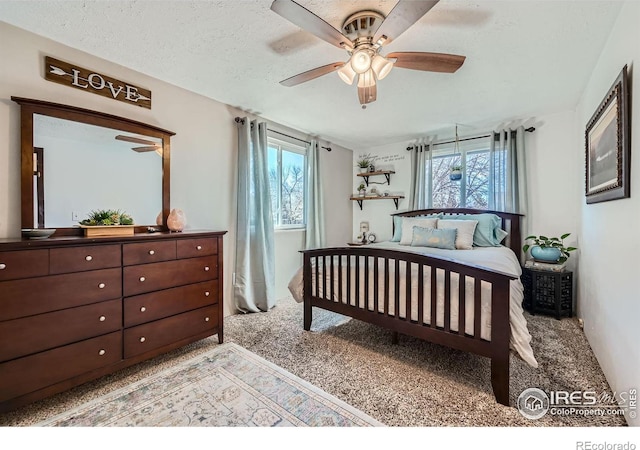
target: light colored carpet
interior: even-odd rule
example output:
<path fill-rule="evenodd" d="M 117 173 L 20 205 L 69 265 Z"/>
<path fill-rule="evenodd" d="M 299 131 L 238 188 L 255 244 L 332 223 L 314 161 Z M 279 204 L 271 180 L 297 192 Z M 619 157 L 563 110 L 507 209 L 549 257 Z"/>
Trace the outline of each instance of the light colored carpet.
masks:
<path fill-rule="evenodd" d="M 536 421 L 524 418 L 515 407 L 506 407 L 495 402 L 490 383 L 490 363 L 488 359 L 450 349 L 401 335 L 398 346 L 391 344 L 391 334 L 388 330 L 315 308 L 311 333 L 302 329 L 302 305 L 285 298 L 270 312 L 225 317 L 225 341 L 234 342 L 334 396 L 388 426 L 624 426 L 626 421 L 620 416 L 591 417 L 573 416 L 546 416 Z M 576 319 L 565 319 L 558 321 L 552 318 L 525 314 L 533 339 L 532 346 L 540 367 L 534 370 L 515 355 L 511 356 L 511 404 L 515 405 L 518 396 L 525 388 L 536 387 L 546 390 L 594 390 L 598 392 L 611 391 Z M 65 411 L 113 390 L 121 388 L 209 350 L 217 345 L 217 339 L 213 337 L 81 386 L 72 390 L 0 416 L 0 425 L 30 425 Z"/>
<path fill-rule="evenodd" d="M 381 426 L 382 424 L 273 364 L 233 343 L 226 343 L 217 346 L 212 350 L 152 376 L 105 395 L 90 402 L 40 423 L 35 426 L 86 426 L 146 427 L 169 426 L 241 426 L 245 427 L 318 426 L 348 427 L 355 426 Z"/>

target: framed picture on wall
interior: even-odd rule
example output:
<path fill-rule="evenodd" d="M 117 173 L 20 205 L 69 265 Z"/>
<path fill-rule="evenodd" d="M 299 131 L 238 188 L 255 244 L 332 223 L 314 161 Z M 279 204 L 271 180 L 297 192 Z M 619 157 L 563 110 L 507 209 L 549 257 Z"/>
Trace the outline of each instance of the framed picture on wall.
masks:
<path fill-rule="evenodd" d="M 630 197 L 630 151 L 629 92 L 627 82 L 627 66 L 625 65 L 612 86 L 589 121 L 586 128 L 585 139 L 586 152 L 585 156 L 586 166 L 586 204 Z"/>

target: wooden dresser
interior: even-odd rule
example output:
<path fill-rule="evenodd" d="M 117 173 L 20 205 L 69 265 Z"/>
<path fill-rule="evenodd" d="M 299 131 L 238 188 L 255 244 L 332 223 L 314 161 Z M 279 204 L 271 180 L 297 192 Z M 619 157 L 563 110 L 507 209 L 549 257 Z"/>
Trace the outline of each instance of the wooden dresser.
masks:
<path fill-rule="evenodd" d="M 223 342 L 223 232 L 194 232 L 137 234 L 129 237 L 103 238 L 64 237 L 39 240 L 0 240 L 0 412 L 10 410 L 212 335 L 217 334 L 219 343 Z"/>

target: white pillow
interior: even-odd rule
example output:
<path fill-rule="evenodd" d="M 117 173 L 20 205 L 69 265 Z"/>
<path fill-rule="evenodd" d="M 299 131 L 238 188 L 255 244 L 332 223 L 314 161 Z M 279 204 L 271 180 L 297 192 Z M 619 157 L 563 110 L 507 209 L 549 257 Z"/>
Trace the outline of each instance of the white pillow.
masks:
<path fill-rule="evenodd" d="M 478 222 L 477 220 L 452 220 L 440 219 L 437 224 L 437 229 L 456 229 L 457 231 L 455 244 L 457 249 L 473 249 L 473 238 L 476 226 L 477 226 Z"/>
<path fill-rule="evenodd" d="M 436 229 L 438 220 L 437 218 L 420 218 L 404 217 L 402 221 L 402 231 L 401 238 L 399 244 L 404 245 L 411 245 L 413 238 L 413 227 L 416 226 L 424 228 L 431 228 Z"/>

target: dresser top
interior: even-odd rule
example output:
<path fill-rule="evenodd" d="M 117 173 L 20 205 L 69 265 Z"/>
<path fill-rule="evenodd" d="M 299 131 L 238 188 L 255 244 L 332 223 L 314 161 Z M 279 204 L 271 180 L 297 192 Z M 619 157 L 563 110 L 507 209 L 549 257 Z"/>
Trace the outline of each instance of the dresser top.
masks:
<path fill-rule="evenodd" d="M 65 246 L 74 246 L 91 245 L 107 243 L 119 243 L 136 242 L 152 240 L 175 239 L 184 239 L 206 237 L 221 236 L 227 233 L 227 231 L 197 230 L 189 230 L 181 232 L 165 232 L 139 233 L 129 236 L 108 236 L 98 237 L 68 236 L 52 237 L 44 239 L 10 238 L 0 239 L 0 251 L 17 250 L 29 248 L 45 248 Z"/>

